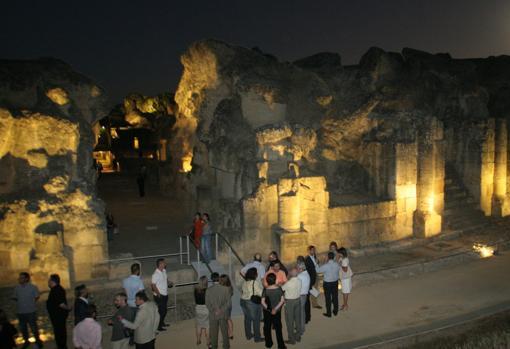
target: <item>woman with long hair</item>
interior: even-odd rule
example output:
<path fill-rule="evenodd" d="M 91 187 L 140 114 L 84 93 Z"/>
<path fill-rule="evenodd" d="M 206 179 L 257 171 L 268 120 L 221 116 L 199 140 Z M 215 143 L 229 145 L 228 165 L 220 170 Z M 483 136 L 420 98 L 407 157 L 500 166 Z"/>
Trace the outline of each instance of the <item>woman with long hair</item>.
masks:
<path fill-rule="evenodd" d="M 209 327 L 209 313 L 207 308 L 205 304 L 205 297 L 208 286 L 208 281 L 207 276 L 201 276 L 194 290 L 196 321 L 196 329 L 197 345 L 201 344 L 202 333 L 204 333 L 208 346 L 211 347 L 209 339 L 208 331 Z"/>
<path fill-rule="evenodd" d="M 219 280 L 219 284 L 226 287 L 230 289 L 230 295 L 232 296 L 234 291 L 233 288 L 231 281 L 228 275 L 224 274 L 222 275 L 221 275 Z M 227 318 L 228 330 L 228 335 L 231 341 L 233 338 L 233 322 L 231 318 L 232 306 L 231 306 L 227 309 L 227 313 L 228 319 Z"/>
<path fill-rule="evenodd" d="M 196 212 L 196 213 L 193 219 L 193 226 L 190 235 L 193 241 L 196 248 L 200 249 L 201 244 L 202 232 L 204 223 L 202 219 L 201 214 L 200 212 Z"/>
<path fill-rule="evenodd" d="M 255 342 L 259 342 L 263 341 L 260 330 L 260 325 L 262 313 L 261 304 L 261 299 L 263 288 L 261 281 L 258 278 L 257 268 L 253 267 L 253 268 L 248 269 L 245 275 L 245 279 L 242 284 L 242 292 L 240 304 L 244 314 L 244 319 L 245 335 L 247 340 L 251 340 L 253 338 Z"/>

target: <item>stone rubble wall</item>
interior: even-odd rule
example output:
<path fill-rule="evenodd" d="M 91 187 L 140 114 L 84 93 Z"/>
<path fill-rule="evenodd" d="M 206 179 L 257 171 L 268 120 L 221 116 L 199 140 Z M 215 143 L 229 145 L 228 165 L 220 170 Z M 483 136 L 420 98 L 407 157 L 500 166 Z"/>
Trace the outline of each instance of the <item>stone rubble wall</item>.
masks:
<path fill-rule="evenodd" d="M 33 282 L 45 289 L 50 273 L 59 273 L 64 286 L 69 287 L 72 282 L 105 275 L 108 271 L 96 266 L 108 257 L 104 216 L 104 206 L 95 194 L 95 172 L 92 165 L 92 151 L 96 138 L 93 132 L 93 124 L 103 115 L 105 99 L 100 88 L 62 62 L 54 60 L 39 60 L 35 61 L 0 61 L 0 255 L 0 285 L 10 285 L 15 283 L 19 272 L 25 271 L 31 273 Z"/>
<path fill-rule="evenodd" d="M 253 252 L 274 249 L 280 251 L 284 260 L 291 260 L 298 254 L 303 254 L 307 244 L 325 246 L 332 240 L 351 246 L 366 246 L 409 238 L 429 238 L 442 232 L 445 192 L 445 168 L 454 168 L 487 215 L 507 215 L 508 176 L 506 120 L 510 107 L 503 77 L 510 77 L 510 60 L 500 57 L 483 60 L 456 60 L 445 54 L 431 54 L 407 48 L 397 53 L 371 47 L 356 66 L 343 67 L 339 54 L 321 53 L 289 64 L 255 49 L 251 50 L 212 40 L 203 40 L 193 44 L 182 57 L 184 72 L 176 95 L 177 117 L 171 149 L 176 168 L 187 174 L 179 177 L 179 187 L 186 188 L 202 210 L 213 212 L 218 223 L 214 228 L 230 237 L 248 260 Z"/>

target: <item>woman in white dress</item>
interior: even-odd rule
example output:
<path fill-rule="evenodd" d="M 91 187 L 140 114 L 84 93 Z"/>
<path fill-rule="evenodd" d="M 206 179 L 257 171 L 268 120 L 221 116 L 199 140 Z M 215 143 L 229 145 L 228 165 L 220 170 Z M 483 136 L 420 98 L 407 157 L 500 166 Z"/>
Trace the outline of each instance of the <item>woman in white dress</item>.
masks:
<path fill-rule="evenodd" d="M 341 289 L 343 297 L 343 303 L 340 310 L 348 310 L 348 299 L 351 292 L 352 286 L 352 279 L 353 273 L 350 267 L 347 250 L 342 246 L 338 251 L 340 255 L 340 260 L 341 268 L 340 273 L 341 285 Z"/>

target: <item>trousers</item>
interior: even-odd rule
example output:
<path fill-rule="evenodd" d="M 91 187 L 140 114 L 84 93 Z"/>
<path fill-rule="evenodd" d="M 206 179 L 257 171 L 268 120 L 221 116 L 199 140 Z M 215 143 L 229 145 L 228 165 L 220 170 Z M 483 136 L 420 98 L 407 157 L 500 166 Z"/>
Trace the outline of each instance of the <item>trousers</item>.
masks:
<path fill-rule="evenodd" d="M 50 313 L 50 321 L 51 321 L 54 332 L 55 341 L 58 349 L 67 349 L 67 339 L 66 322 L 66 318 L 62 316 L 54 315 L 52 316 Z"/>
<path fill-rule="evenodd" d="M 163 295 L 159 295 L 154 297 L 158 307 L 158 312 L 160 316 L 160 320 L 159 323 L 158 328 L 162 328 L 164 325 L 164 323 L 167 312 L 168 295 L 164 296 Z"/>
<path fill-rule="evenodd" d="M 272 333 L 272 328 L 274 328 L 277 340 L 278 348 L 284 348 L 286 347 L 283 339 L 282 328 L 281 315 L 281 311 L 278 311 L 274 316 L 268 311 L 264 311 L 264 330 L 265 344 L 266 348 L 270 348 L 273 346 Z"/>
<path fill-rule="evenodd" d="M 129 345 L 130 337 L 115 341 L 112 341 L 111 344 L 111 349 L 129 349 Z"/>
<path fill-rule="evenodd" d="M 40 342 L 37 321 L 37 317 L 35 312 L 31 313 L 17 314 L 19 321 L 20 330 L 21 330 L 23 337 L 24 341 L 27 342 L 29 338 L 28 326 L 30 326 L 32 333 L 35 338 L 37 342 Z"/>
<path fill-rule="evenodd" d="M 301 336 L 301 304 L 300 297 L 296 299 L 286 299 L 285 310 L 285 318 L 287 326 L 288 340 L 291 342 L 299 341 Z"/>
<path fill-rule="evenodd" d="M 138 344 L 140 343 L 135 343 L 135 348 L 138 349 L 155 349 L 155 339 L 153 339 L 153 340 L 146 343 Z"/>
<path fill-rule="evenodd" d="M 307 295 L 301 295 L 300 298 L 301 321 L 300 332 L 299 332 L 301 336 L 304 334 L 305 330 L 305 324 L 306 312 L 305 310 L 309 297 L 308 293 Z"/>
<path fill-rule="evenodd" d="M 335 282 L 323 282 L 323 286 L 324 290 L 326 307 L 326 314 L 331 315 L 331 305 L 333 305 L 333 313 L 336 314 L 338 313 L 338 281 L 333 281 Z"/>
<path fill-rule="evenodd" d="M 213 349 L 218 349 L 219 333 L 220 329 L 221 330 L 223 342 L 223 349 L 229 349 L 230 347 L 229 339 L 228 334 L 228 328 L 227 319 L 212 319 L 210 316 L 209 321 L 209 333 L 210 337 L 211 345 Z"/>
<path fill-rule="evenodd" d="M 254 304 L 251 300 L 247 300 L 241 299 L 240 304 L 244 314 L 244 323 L 245 335 L 248 341 L 252 338 L 256 340 L 261 340 L 260 324 L 262 308 L 260 304 Z"/>

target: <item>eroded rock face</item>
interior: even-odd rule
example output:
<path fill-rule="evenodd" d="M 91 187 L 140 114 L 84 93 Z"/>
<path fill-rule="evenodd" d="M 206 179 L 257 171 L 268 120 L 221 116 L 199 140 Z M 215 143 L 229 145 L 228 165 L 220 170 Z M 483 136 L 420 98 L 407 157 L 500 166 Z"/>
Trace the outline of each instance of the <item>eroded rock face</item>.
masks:
<path fill-rule="evenodd" d="M 94 266 L 107 258 L 107 247 L 104 230 L 104 206 L 95 194 L 95 172 L 92 161 L 92 151 L 95 140 L 91 125 L 105 114 L 105 98 L 100 88 L 62 62 L 55 60 L 46 59 L 34 61 L 0 61 L 0 236 L 1 284 L 13 283 L 19 271 L 30 271 L 36 284 L 45 285 L 49 273 L 58 273 L 66 286 L 73 280 L 85 280 L 101 272 Z"/>
<path fill-rule="evenodd" d="M 171 146 L 175 169 L 188 173 L 178 178 L 181 187 L 187 189 L 201 211 L 212 211 L 218 231 L 229 234 L 232 240 L 246 240 L 237 246 L 243 252 L 252 251 L 255 246 L 246 241 L 258 241 L 260 249 L 283 248 L 283 244 L 290 246 L 283 254 L 290 259 L 298 245 L 336 239 L 351 246 L 362 246 L 414 236 L 427 237 L 440 233 L 444 204 L 444 177 L 446 164 L 456 169 L 486 213 L 505 210 L 506 185 L 502 184 L 506 175 L 501 165 L 494 164 L 494 158 L 504 160 L 506 124 L 495 123 L 491 118 L 508 118 L 510 95 L 505 78 L 510 70 L 508 56 L 481 60 L 456 60 L 445 54 L 433 54 L 406 48 L 400 54 L 371 47 L 356 66 L 342 66 L 340 55 L 333 53 L 323 53 L 288 63 L 255 49 L 251 50 L 212 40 L 195 42 L 181 58 L 184 70 L 176 95 L 177 117 Z M 299 213 L 295 207 L 313 207 L 317 213 Z M 287 179 L 297 186 L 290 191 L 281 189 Z M 328 205 L 313 205 L 315 195 Z M 498 193 L 498 199 L 490 199 Z"/>

